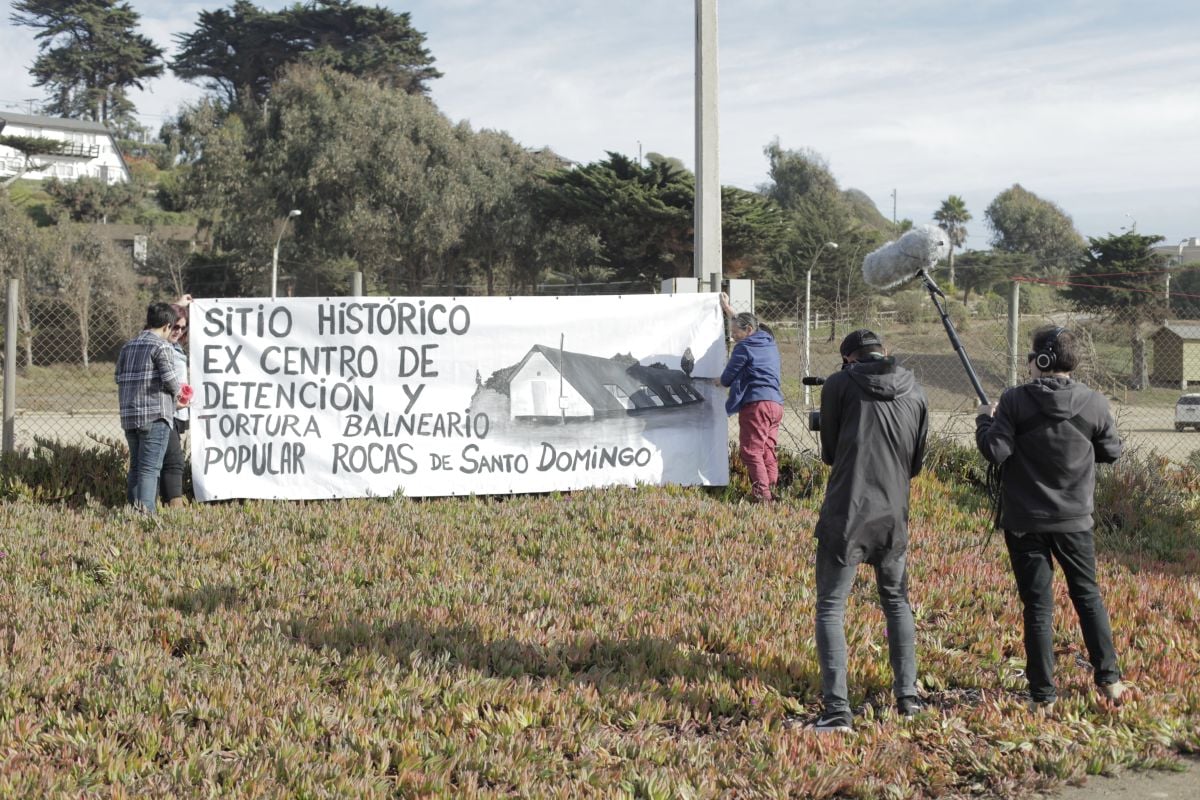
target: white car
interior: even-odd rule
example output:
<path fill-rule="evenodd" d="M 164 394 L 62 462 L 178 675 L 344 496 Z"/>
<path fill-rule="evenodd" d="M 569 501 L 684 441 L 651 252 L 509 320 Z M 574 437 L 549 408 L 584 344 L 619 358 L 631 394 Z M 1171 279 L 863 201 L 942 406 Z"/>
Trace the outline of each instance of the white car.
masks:
<path fill-rule="evenodd" d="M 1191 426 L 1200 432 L 1200 393 L 1183 394 L 1178 400 L 1175 409 L 1175 421 L 1174 426 L 1176 431 L 1182 431 Z"/>

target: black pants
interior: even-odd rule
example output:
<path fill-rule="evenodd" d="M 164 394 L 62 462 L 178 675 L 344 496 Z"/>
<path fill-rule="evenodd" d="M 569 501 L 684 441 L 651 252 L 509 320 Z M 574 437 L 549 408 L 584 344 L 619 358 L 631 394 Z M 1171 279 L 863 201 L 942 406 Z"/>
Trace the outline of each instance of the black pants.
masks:
<path fill-rule="evenodd" d="M 183 474 L 185 463 L 181 440 L 181 435 L 187 428 L 187 422 L 180 420 L 172 420 L 166 453 L 164 458 L 160 475 L 160 496 L 164 504 L 170 502 L 173 498 L 183 497 Z"/>
<path fill-rule="evenodd" d="M 1068 533 L 1026 533 L 1018 537 L 1005 530 L 1005 538 L 1024 611 L 1024 641 L 1027 659 L 1027 675 L 1031 698 L 1038 702 L 1054 701 L 1057 695 L 1054 677 L 1053 617 L 1054 605 L 1053 578 L 1053 561 L 1058 561 L 1067 582 L 1069 595 L 1076 611 L 1096 685 L 1115 683 L 1120 677 L 1108 614 L 1097 586 L 1093 535 L 1090 531 Z"/>

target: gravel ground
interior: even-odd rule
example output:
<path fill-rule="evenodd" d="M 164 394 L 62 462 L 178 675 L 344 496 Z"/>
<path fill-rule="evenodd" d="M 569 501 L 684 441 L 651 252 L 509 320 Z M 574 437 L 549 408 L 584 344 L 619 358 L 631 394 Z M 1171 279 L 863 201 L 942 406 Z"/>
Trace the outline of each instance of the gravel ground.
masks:
<path fill-rule="evenodd" d="M 1179 800 L 1200 800 L 1200 762 L 1195 759 L 1183 759 L 1185 770 L 1177 772 L 1158 770 L 1124 772 L 1114 777 L 1097 776 L 1088 778 L 1084 786 L 1068 786 L 1058 793 L 1042 796 L 1048 800 L 1141 800 L 1146 799 Z"/>

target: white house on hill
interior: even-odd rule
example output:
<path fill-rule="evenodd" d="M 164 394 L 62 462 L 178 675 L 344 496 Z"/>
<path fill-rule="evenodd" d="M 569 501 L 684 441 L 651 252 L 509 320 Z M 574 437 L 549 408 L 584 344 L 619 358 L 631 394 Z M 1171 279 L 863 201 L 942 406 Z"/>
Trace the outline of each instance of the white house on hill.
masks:
<path fill-rule="evenodd" d="M 25 179 L 38 180 L 54 177 L 64 181 L 72 181 L 82 177 L 98 178 L 108 184 L 125 183 L 131 181 L 131 176 L 113 136 L 103 124 L 90 121 L 29 115 L 0 111 L 0 136 L 38 137 L 68 142 L 60 153 L 34 156 L 33 162 L 45 169 L 31 169 L 20 176 Z M 20 174 L 25 167 L 25 156 L 19 151 L 0 145 L 0 180 Z"/>

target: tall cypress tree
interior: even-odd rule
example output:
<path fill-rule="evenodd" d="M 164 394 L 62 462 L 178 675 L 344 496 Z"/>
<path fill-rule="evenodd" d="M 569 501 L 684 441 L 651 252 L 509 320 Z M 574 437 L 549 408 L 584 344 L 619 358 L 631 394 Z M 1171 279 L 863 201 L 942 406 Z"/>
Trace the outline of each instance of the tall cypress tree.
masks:
<path fill-rule="evenodd" d="M 293 64 L 307 64 L 329 68 L 411 94 L 427 94 L 427 82 L 442 75 L 433 66 L 434 58 L 424 45 L 425 35 L 412 27 L 409 13 L 396 13 L 381 7 L 363 7 L 350 0 L 314 0 L 275 12 L 264 11 L 249 0 L 236 0 L 226 9 L 200 12 L 194 32 L 176 35 L 178 50 L 170 68 L 181 80 L 201 82 L 219 95 L 225 106 L 239 110 L 263 104 L 285 68 Z"/>
<path fill-rule="evenodd" d="M 132 117 L 135 108 L 126 95 L 131 86 L 142 90 L 145 81 L 163 73 L 162 49 L 136 31 L 140 17 L 128 3 L 111 0 L 76 0 L 72 2 L 57 0 L 17 0 L 10 18 L 13 23 L 36 30 L 35 39 L 39 40 L 39 53 L 30 70 L 36 85 L 46 87 L 52 96 L 43 107 L 44 112 L 58 116 L 104 122 Z"/>

